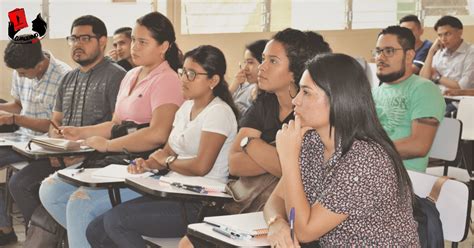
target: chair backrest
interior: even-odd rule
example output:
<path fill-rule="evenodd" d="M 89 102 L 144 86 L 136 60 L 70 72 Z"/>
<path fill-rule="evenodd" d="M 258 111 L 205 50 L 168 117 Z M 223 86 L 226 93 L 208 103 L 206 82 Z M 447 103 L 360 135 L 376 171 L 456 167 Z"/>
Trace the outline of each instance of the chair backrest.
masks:
<path fill-rule="evenodd" d="M 471 202 L 469 198 L 469 187 L 464 183 L 454 180 L 447 180 L 444 184 L 440 192 L 436 206 L 440 214 L 440 218 L 443 226 L 443 231 L 444 239 L 453 242 L 462 242 L 468 235 L 471 206 Z M 439 177 L 409 170 L 408 173 L 413 185 L 414 193 L 421 197 L 425 197 L 428 196 L 434 183 Z"/>
<path fill-rule="evenodd" d="M 474 140 L 474 97 L 465 97 L 460 100 L 458 107 L 457 114 L 457 119 L 461 120 L 463 124 L 462 136 L 461 136 L 463 140 Z"/>
<path fill-rule="evenodd" d="M 454 161 L 456 157 L 460 139 L 461 137 L 462 124 L 459 120 L 451 118 L 444 118 L 440 124 L 437 130 L 436 135 L 432 144 L 431 149 L 429 153 L 429 157 L 433 158 L 440 159 L 447 161 Z"/>

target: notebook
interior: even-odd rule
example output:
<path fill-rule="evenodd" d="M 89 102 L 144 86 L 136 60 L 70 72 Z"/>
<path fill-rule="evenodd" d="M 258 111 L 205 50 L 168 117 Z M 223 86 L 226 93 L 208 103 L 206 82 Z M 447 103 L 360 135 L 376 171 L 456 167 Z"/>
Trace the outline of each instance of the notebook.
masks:
<path fill-rule="evenodd" d="M 47 150 L 62 151 L 76 151 L 81 149 L 81 145 L 79 142 L 56 138 L 42 137 L 36 137 L 31 139 L 31 142 Z"/>
<path fill-rule="evenodd" d="M 254 237 L 260 236 L 268 234 L 268 229 L 262 212 L 255 212 L 242 214 L 219 216 L 209 217 L 204 217 L 204 222 L 214 226 L 221 227 L 225 227 L 232 230 L 237 233 L 250 235 Z"/>
<path fill-rule="evenodd" d="M 139 174 L 132 174 L 127 171 L 127 166 L 123 165 L 115 164 L 111 164 L 103 168 L 95 170 L 92 174 L 92 176 L 97 177 L 115 178 L 119 179 L 132 178 L 148 177 L 154 174 L 150 172 L 147 172 Z"/>
<path fill-rule="evenodd" d="M 170 177 L 166 176 L 162 176 L 159 180 L 170 184 L 173 183 L 177 183 L 196 186 L 200 186 L 204 187 L 207 191 L 222 192 L 226 192 L 225 190 L 226 184 L 212 179 L 202 177 L 186 176 L 176 176 Z"/>

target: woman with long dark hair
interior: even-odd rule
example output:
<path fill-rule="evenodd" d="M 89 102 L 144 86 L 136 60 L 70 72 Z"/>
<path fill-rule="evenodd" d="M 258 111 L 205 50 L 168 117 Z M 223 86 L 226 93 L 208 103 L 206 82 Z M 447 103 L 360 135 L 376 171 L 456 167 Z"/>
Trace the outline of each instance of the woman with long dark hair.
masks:
<path fill-rule="evenodd" d="M 226 182 L 228 175 L 228 153 L 237 131 L 237 121 L 238 111 L 235 107 L 224 76 L 226 71 L 226 63 L 224 55 L 218 48 L 211 46 L 201 46 L 186 53 L 183 68 L 178 70 L 183 84 L 183 94 L 187 100 L 177 112 L 171 133 L 167 143 L 164 148 L 156 151 L 147 159 L 138 159 L 135 166 L 129 166 L 129 172 L 138 173 L 151 169 L 170 169 L 166 177 L 189 176 L 200 176 Z M 186 219 L 191 223 L 197 221 L 199 209 L 203 206 L 201 202 L 184 202 L 168 199 L 159 200 L 148 197 L 140 197 L 117 206 L 94 220 L 87 229 L 87 237 L 92 247 L 146 247 L 142 235 L 154 237 L 180 237 L 185 234 L 187 226 Z M 185 212 L 186 218 L 182 217 Z"/>
<path fill-rule="evenodd" d="M 298 242 L 307 243 L 319 239 L 321 246 L 387 246 L 406 247 L 419 246 L 417 226 L 413 216 L 412 203 L 413 192 L 408 174 L 394 145 L 382 127 L 377 117 L 369 83 L 362 68 L 355 59 L 343 54 L 325 54 L 317 57 L 307 63 L 307 67 L 300 82 L 300 90 L 293 102 L 295 106 L 295 120 L 283 125 L 276 138 L 276 144 L 282 172 L 282 177 L 267 203 L 264 210 L 265 218 L 269 226 L 269 240 L 272 247 L 297 247 Z M 287 214 L 294 210 L 296 214 L 294 225 L 294 243 L 291 238 Z"/>

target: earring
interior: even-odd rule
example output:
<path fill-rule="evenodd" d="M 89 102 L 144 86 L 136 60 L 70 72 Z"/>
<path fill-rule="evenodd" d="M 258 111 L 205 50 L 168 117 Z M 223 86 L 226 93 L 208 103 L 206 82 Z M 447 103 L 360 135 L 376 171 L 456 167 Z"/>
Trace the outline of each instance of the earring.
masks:
<path fill-rule="evenodd" d="M 210 86 L 210 88 L 212 91 L 214 87 L 212 86 Z"/>
<path fill-rule="evenodd" d="M 290 83 L 288 90 L 290 96 L 293 100 L 295 98 L 298 92 L 293 96 L 291 92 L 292 87 L 290 86 L 295 85 L 293 79 Z"/>

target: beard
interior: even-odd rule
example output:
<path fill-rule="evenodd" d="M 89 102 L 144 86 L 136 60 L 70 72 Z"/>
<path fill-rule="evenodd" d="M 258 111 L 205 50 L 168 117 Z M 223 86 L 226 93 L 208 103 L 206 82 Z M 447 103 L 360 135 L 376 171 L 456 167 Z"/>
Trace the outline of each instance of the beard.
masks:
<path fill-rule="evenodd" d="M 390 83 L 396 81 L 405 75 L 406 69 L 405 63 L 404 62 L 406 58 L 406 56 L 404 53 L 401 65 L 401 69 L 398 71 L 394 72 L 384 75 L 377 73 L 376 74 L 379 80 L 384 83 Z"/>
<path fill-rule="evenodd" d="M 87 58 L 83 59 L 76 59 L 73 55 L 73 60 L 77 63 L 82 66 L 86 66 L 91 64 L 97 61 L 98 58 L 100 54 L 101 53 L 97 50 Z"/>

